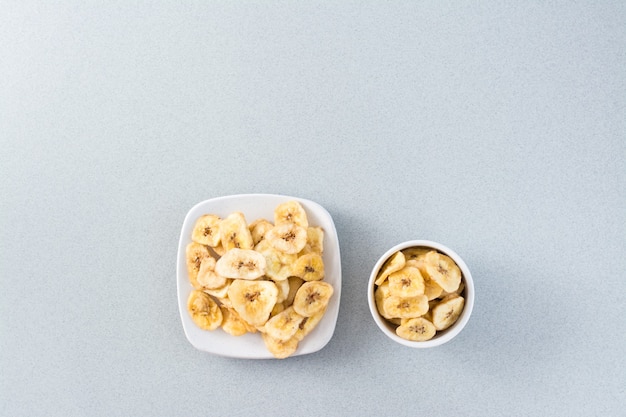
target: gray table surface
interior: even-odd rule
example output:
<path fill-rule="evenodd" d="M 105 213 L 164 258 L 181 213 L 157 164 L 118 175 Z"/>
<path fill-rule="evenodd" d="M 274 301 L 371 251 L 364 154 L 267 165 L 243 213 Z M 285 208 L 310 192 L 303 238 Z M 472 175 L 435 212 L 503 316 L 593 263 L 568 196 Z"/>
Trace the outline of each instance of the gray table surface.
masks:
<path fill-rule="evenodd" d="M 28 2 L 8 0 L 0 4 L 0 416 L 346 415 L 602 416 L 626 415 L 626 5 L 625 1 L 555 2 L 246 2 Z M 280 193 L 315 200 L 332 214 L 339 234 L 343 280 L 341 306 L 334 336 L 321 352 L 284 360 L 249 361 L 217 357 L 195 350 L 184 337 L 177 306 L 174 262 L 184 214 L 197 202 L 211 197 L 252 192 Z M 408 239 L 433 239 L 458 251 L 473 272 L 477 292 L 473 318 L 456 340 L 432 350 L 415 350 L 394 344 L 378 330 L 367 308 L 366 281 L 377 258 L 391 246 Z"/>

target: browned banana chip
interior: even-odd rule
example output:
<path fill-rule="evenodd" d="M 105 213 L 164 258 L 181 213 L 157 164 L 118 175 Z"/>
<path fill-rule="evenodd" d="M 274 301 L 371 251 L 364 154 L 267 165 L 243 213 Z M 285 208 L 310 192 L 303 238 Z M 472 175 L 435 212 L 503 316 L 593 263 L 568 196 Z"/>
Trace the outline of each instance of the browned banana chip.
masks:
<path fill-rule="evenodd" d="M 284 302 L 288 305 L 292 305 L 296 294 L 301 285 L 305 282 L 302 278 L 291 276 L 288 278 L 289 286 L 289 291 L 287 296 Z"/>

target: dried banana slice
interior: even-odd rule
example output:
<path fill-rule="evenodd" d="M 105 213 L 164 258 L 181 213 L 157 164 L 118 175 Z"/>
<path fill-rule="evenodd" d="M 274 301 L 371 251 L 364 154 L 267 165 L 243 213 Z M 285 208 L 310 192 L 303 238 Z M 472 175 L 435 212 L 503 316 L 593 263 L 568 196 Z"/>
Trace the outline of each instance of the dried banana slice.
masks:
<path fill-rule="evenodd" d="M 449 293 L 445 291 L 442 290 L 442 292 L 439 297 L 439 298 L 443 298 L 450 295 L 454 294 L 457 295 L 462 295 L 465 288 L 465 284 L 464 280 L 462 280 L 457 289 L 457 290 L 451 293 Z"/>
<path fill-rule="evenodd" d="M 203 291 L 217 299 L 223 304 L 224 304 L 223 299 L 227 299 L 228 295 L 227 292 L 229 287 L 233 280 L 231 279 L 226 279 L 226 281 L 224 285 L 220 287 L 212 289 L 204 289 Z"/>
<path fill-rule="evenodd" d="M 189 279 L 192 284 L 195 288 L 200 286 L 197 283 L 197 278 L 199 270 L 203 260 L 211 257 L 207 247 L 203 245 L 196 242 L 190 242 L 186 247 L 186 262 L 188 273 Z"/>
<path fill-rule="evenodd" d="M 265 257 L 266 263 L 266 275 L 275 281 L 280 281 L 287 280 L 292 274 L 292 266 L 296 261 L 298 257 L 294 254 L 287 254 L 275 249 L 267 240 L 263 240 L 255 246 L 254 250 L 260 253 Z"/>
<path fill-rule="evenodd" d="M 428 311 L 428 298 L 424 295 L 419 295 L 415 297 L 400 297 L 391 295 L 385 299 L 384 298 L 383 307 L 384 311 L 391 317 L 398 318 L 413 318 L 418 317 L 424 314 Z"/>
<path fill-rule="evenodd" d="M 432 339 L 436 333 L 436 328 L 430 321 L 422 317 L 417 318 L 402 319 L 401 324 L 396 329 L 396 334 L 404 339 L 414 341 L 426 341 Z"/>
<path fill-rule="evenodd" d="M 287 223 L 295 224 L 306 229 L 308 226 L 308 220 L 306 212 L 299 202 L 295 201 L 289 201 L 276 206 L 274 210 L 274 223 L 276 226 Z"/>
<path fill-rule="evenodd" d="M 228 215 L 220 224 L 220 233 L 221 243 L 224 249 L 227 251 L 234 248 L 243 249 L 253 249 L 253 240 L 244 215 L 240 212 L 235 212 Z"/>
<path fill-rule="evenodd" d="M 410 266 L 406 266 L 398 271 L 392 273 L 388 276 L 389 288 L 390 294 L 401 297 L 413 297 L 419 295 L 424 294 L 425 284 L 419 269 Z"/>
<path fill-rule="evenodd" d="M 289 293 L 290 289 L 289 281 L 286 279 L 285 280 L 279 281 L 273 281 L 275 284 L 278 290 L 277 303 L 283 303 L 287 297 Z"/>
<path fill-rule="evenodd" d="M 418 260 L 423 258 L 426 254 L 432 250 L 432 249 L 421 247 L 413 247 L 402 250 L 402 252 L 404 255 L 407 262 L 411 260 Z"/>
<path fill-rule="evenodd" d="M 390 282 L 386 281 L 376 288 L 375 293 L 375 300 L 378 312 L 383 317 L 389 321 L 392 317 L 384 308 L 384 301 L 391 295 L 389 289 L 389 283 Z"/>
<path fill-rule="evenodd" d="M 295 353 L 297 349 L 298 345 L 298 339 L 292 338 L 286 341 L 282 341 L 274 338 L 265 333 L 262 333 L 262 338 L 268 351 L 277 359 L 283 359 L 288 357 Z"/>
<path fill-rule="evenodd" d="M 284 224 L 277 225 L 266 233 L 265 238 L 276 249 L 284 253 L 291 254 L 296 254 L 302 250 L 306 244 L 307 240 L 307 234 L 306 229 L 293 223 L 282 223 Z"/>
<path fill-rule="evenodd" d="M 266 271 L 266 259 L 261 253 L 251 250 L 233 248 L 225 253 L 216 263 L 215 272 L 220 275 L 227 278 L 254 280 L 264 275 Z"/>
<path fill-rule="evenodd" d="M 223 318 L 222 312 L 216 302 L 207 294 L 198 290 L 193 290 L 188 297 L 187 308 L 191 318 L 198 327 L 205 330 L 214 330 L 221 325 Z"/>
<path fill-rule="evenodd" d="M 269 317 L 271 312 L 275 305 L 278 294 L 278 290 L 273 282 L 265 280 L 252 281 L 237 279 L 230 284 L 228 291 L 228 296 L 234 308 L 244 320 L 254 326 L 261 326 L 265 324 Z"/>
<path fill-rule="evenodd" d="M 375 281 L 375 285 L 381 285 L 388 277 L 392 273 L 404 268 L 405 264 L 405 259 L 404 254 L 400 251 L 398 251 L 387 260 L 381 269 Z"/>
<path fill-rule="evenodd" d="M 194 284 L 194 288 L 202 290 L 207 289 L 216 289 L 222 287 L 226 284 L 227 278 L 220 275 L 215 272 L 216 261 L 214 257 L 209 257 L 204 259 L 201 264 L 197 275 L 196 282 L 198 286 L 197 288 Z"/>
<path fill-rule="evenodd" d="M 293 266 L 293 275 L 301 278 L 306 281 L 318 281 L 324 279 L 324 263 L 322 257 L 317 253 L 308 253 L 310 254 L 303 255 L 298 258 Z"/>
<path fill-rule="evenodd" d="M 334 291 L 331 285 L 322 281 L 313 281 L 309 282 L 305 282 L 298 290 L 293 301 L 293 306 L 296 312 L 303 316 L 310 317 L 326 308 Z"/>
<path fill-rule="evenodd" d="M 429 310 L 420 317 L 422 317 L 428 320 L 432 323 L 432 308 L 441 300 L 431 300 L 428 302 L 429 306 Z"/>
<path fill-rule="evenodd" d="M 431 279 L 427 272 L 425 268 L 426 264 L 424 260 L 424 254 L 418 258 L 414 258 L 406 261 L 406 265 L 409 266 L 415 267 L 419 269 L 423 279 L 425 288 L 423 293 L 428 297 L 429 301 L 435 299 L 443 295 L 443 290 L 436 282 Z"/>
<path fill-rule="evenodd" d="M 255 246 L 265 238 L 265 234 L 275 226 L 272 223 L 265 219 L 257 219 L 249 225 L 249 229 L 251 233 L 252 239 Z"/>
<path fill-rule="evenodd" d="M 433 307 L 432 312 L 432 322 L 437 330 L 445 330 L 455 323 L 463 310 L 465 298 L 457 295 L 450 295 Z"/>
<path fill-rule="evenodd" d="M 316 226 L 312 227 L 311 226 L 307 228 L 307 242 L 302 250 L 298 253 L 298 257 L 310 253 L 317 253 L 322 256 L 324 248 L 323 242 L 324 238 L 324 230 L 320 227 Z"/>
<path fill-rule="evenodd" d="M 220 242 L 220 224 L 222 219 L 219 216 L 211 214 L 206 214 L 197 219 L 193 229 L 191 239 L 195 242 L 213 247 L 217 246 Z"/>
<path fill-rule="evenodd" d="M 299 326 L 296 332 L 293 337 L 298 341 L 302 341 L 319 323 L 325 314 L 326 310 L 325 309 L 317 313 L 316 313 L 310 317 L 304 317 Z"/>
<path fill-rule="evenodd" d="M 296 312 L 293 307 L 289 307 L 278 314 L 272 317 L 265 323 L 264 327 L 265 333 L 275 339 L 282 341 L 286 341 L 292 338 L 298 330 L 301 322 L 306 318 Z"/>
<path fill-rule="evenodd" d="M 223 314 L 222 328 L 225 332 L 233 336 L 240 336 L 246 334 L 249 330 L 249 326 L 239 315 L 233 308 L 229 308 L 221 305 L 222 316 Z"/>
<path fill-rule="evenodd" d="M 449 293 L 455 292 L 458 288 L 460 284 L 462 276 L 461 271 L 453 260 L 448 256 L 435 251 L 430 251 L 424 256 L 425 266 L 425 270 L 430 279 L 434 281 L 445 291 Z"/>
<path fill-rule="evenodd" d="M 425 287 L 424 293 L 427 297 L 429 301 L 436 299 L 442 295 L 443 290 L 436 282 L 432 280 L 425 274 L 423 274 Z"/>

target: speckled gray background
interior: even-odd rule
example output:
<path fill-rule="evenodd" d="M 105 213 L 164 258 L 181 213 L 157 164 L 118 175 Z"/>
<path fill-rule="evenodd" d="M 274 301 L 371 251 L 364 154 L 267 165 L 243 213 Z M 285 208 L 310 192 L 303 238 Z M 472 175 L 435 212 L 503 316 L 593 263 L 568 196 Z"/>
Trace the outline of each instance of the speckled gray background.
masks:
<path fill-rule="evenodd" d="M 245 2 L 62 2 L 54 4 L 8 0 L 0 5 L 0 416 L 341 415 L 624 416 L 626 358 L 626 3 L 619 1 L 529 2 Z M 195 350 L 184 337 L 176 303 L 175 262 L 179 233 L 186 212 L 198 201 L 217 196 L 251 192 L 281 193 L 315 200 L 328 209 L 336 222 L 342 251 L 343 291 L 335 335 L 322 352 L 281 361 L 246 361 L 215 357 Z M 369 317 L 365 287 L 372 265 L 387 248 L 407 239 L 434 239 L 458 251 L 472 270 L 477 291 L 474 315 L 458 339 L 433 350 L 413 350 L 391 343 Z"/>

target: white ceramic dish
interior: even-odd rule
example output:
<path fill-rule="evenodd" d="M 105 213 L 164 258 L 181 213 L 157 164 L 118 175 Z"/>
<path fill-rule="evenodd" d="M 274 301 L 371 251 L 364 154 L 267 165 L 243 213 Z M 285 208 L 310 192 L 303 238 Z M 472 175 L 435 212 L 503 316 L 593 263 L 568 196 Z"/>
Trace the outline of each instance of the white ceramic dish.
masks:
<path fill-rule="evenodd" d="M 427 348 L 441 345 L 451 340 L 460 333 L 467 323 L 473 310 L 475 292 L 473 280 L 469 269 L 461 257 L 451 249 L 439 243 L 427 240 L 413 240 L 398 244 L 390 249 L 384 254 L 380 258 L 375 265 L 371 273 L 368 284 L 368 303 L 371 314 L 381 331 L 392 340 L 398 343 L 409 347 L 418 348 Z M 395 332 L 395 327 L 380 315 L 377 309 L 374 295 L 375 287 L 374 283 L 376 279 L 378 272 L 386 260 L 398 251 L 409 248 L 410 247 L 427 247 L 438 251 L 452 258 L 460 269 L 462 273 L 465 284 L 465 288 L 462 294 L 465 299 L 465 303 L 463 311 L 455 323 L 446 330 L 440 331 L 431 339 L 427 341 L 409 341 L 398 336 Z"/>
<path fill-rule="evenodd" d="M 300 342 L 297 350 L 292 356 L 308 354 L 322 349 L 330 340 L 334 332 L 339 309 L 341 290 L 341 266 L 339 245 L 335 225 L 328 211 L 313 201 L 295 197 L 269 194 L 243 194 L 220 197 L 200 202 L 187 213 L 182 227 L 177 256 L 177 286 L 179 310 L 185 334 L 190 343 L 199 350 L 222 356 L 252 359 L 269 359 L 274 358 L 265 346 L 259 333 L 245 335 L 237 337 L 227 334 L 220 328 L 213 331 L 206 331 L 199 328 L 192 321 L 187 311 L 187 299 L 193 288 L 189 282 L 185 258 L 185 248 L 191 241 L 191 233 L 195 222 L 201 215 L 210 213 L 218 215 L 223 218 L 235 211 L 242 212 L 249 223 L 259 218 L 264 218 L 273 222 L 273 211 L 278 204 L 297 199 L 306 211 L 310 225 L 321 226 L 324 231 L 324 249 L 323 258 L 325 266 L 325 281 L 334 286 L 334 293 L 328 305 L 326 314 L 315 329 Z"/>

